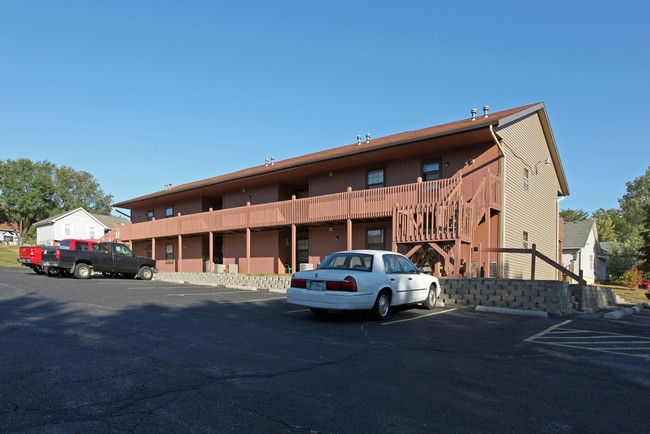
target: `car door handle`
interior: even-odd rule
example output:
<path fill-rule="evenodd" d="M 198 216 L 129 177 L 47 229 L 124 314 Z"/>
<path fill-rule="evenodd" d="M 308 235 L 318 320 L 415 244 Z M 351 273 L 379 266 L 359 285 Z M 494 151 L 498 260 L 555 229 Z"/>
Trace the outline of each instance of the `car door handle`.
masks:
<path fill-rule="evenodd" d="M 411 278 L 410 276 L 408 280 L 413 280 L 412 276 Z"/>
<path fill-rule="evenodd" d="M 389 280 L 394 281 L 395 281 L 395 278 L 392 278 Z"/>

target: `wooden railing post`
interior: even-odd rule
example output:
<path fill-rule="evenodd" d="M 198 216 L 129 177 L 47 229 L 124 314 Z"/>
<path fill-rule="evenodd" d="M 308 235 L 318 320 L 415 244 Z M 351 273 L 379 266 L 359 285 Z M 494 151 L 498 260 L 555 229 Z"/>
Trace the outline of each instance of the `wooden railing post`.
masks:
<path fill-rule="evenodd" d="M 531 280 L 535 280 L 535 271 L 536 253 L 536 244 L 532 244 L 531 261 Z"/>
<path fill-rule="evenodd" d="M 583 275 L 583 270 L 581 269 L 579 270 L 578 291 L 578 311 L 581 312 L 583 311 L 583 282 L 584 284 Z"/>

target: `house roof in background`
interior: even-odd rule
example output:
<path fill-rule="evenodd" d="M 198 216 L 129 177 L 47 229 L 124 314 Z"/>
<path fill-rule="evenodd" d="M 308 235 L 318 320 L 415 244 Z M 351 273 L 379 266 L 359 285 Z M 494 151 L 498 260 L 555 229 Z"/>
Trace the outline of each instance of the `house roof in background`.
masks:
<path fill-rule="evenodd" d="M 610 255 L 613 253 L 613 249 L 612 242 L 608 241 L 602 241 L 604 242 L 600 242 L 600 245 L 602 254 L 606 255 Z"/>
<path fill-rule="evenodd" d="M 95 219 L 101 224 L 108 228 L 112 229 L 115 224 L 125 224 L 130 222 L 124 218 L 111 216 L 106 216 L 98 214 L 92 214 L 80 207 L 75 209 L 64 212 L 40 221 L 35 223 L 34 222 L 34 226 L 42 226 L 52 224 L 56 221 L 80 211 Z"/>
<path fill-rule="evenodd" d="M 11 232 L 15 232 L 15 230 L 7 223 L 0 223 L 0 230 L 11 231 Z"/>
<path fill-rule="evenodd" d="M 564 222 L 564 234 L 563 249 L 577 249 L 585 247 L 590 233 L 596 230 L 594 220 L 582 220 L 584 221 L 570 222 Z"/>
<path fill-rule="evenodd" d="M 93 216 L 108 228 L 111 229 L 116 225 L 130 224 L 130 221 L 122 217 L 116 216 L 105 215 L 97 214 L 91 214 Z"/>

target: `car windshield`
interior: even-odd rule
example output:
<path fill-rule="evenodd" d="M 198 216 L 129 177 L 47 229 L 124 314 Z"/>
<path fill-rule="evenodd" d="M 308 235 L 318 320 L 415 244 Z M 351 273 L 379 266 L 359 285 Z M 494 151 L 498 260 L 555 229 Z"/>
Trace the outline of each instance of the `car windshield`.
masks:
<path fill-rule="evenodd" d="M 372 271 L 373 259 L 373 255 L 358 253 L 337 253 L 328 256 L 316 269 L 342 269 L 360 271 Z"/>

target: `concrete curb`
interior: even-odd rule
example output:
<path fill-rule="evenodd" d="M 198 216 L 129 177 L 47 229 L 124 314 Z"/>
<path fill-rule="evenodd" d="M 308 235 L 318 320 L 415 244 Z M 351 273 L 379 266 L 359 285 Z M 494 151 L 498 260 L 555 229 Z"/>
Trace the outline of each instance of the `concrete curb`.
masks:
<path fill-rule="evenodd" d="M 609 312 L 604 314 L 603 317 L 605 319 L 619 319 L 626 315 L 630 315 L 635 313 L 639 313 L 646 305 L 650 305 L 649 303 L 639 303 L 631 307 L 622 308 L 615 311 Z"/>
<path fill-rule="evenodd" d="M 541 311 L 535 311 L 523 310 L 508 308 L 495 307 L 478 305 L 475 308 L 476 311 L 481 312 L 499 313 L 503 314 L 527 316 L 541 318 L 545 319 L 548 318 L 548 313 Z"/>

